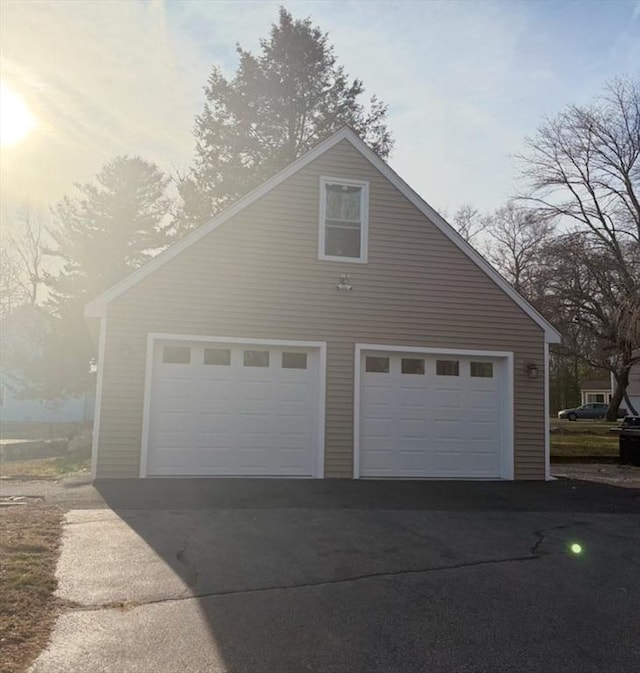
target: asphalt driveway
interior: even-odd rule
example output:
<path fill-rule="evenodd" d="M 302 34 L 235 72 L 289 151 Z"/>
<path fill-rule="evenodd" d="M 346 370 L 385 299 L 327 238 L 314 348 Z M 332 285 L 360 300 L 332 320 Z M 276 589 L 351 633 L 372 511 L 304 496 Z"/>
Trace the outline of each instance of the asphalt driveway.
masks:
<path fill-rule="evenodd" d="M 341 482 L 194 480 L 150 480 L 136 483 L 106 483 L 99 486 L 95 503 L 68 511 L 58 572 L 60 597 L 69 602 L 54 631 L 51 644 L 34 664 L 33 673 L 148 673 L 204 672 L 299 673 L 310 670 L 335 673 L 555 671 L 634 672 L 640 669 L 640 491 L 565 480 L 549 483 Z M 571 552 L 571 544 L 580 544 L 583 553 Z"/>

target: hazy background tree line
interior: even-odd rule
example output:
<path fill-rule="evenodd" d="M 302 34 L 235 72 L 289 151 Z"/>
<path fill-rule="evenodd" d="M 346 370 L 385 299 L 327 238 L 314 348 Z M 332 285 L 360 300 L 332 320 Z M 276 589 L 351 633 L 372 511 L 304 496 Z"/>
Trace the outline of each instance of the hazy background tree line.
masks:
<path fill-rule="evenodd" d="M 74 192 L 44 214 L 27 206 L 11 216 L 14 236 L 4 239 L 1 246 L 0 319 L 24 305 L 38 306 L 48 322 L 36 347 L 2 355 L 23 373 L 25 396 L 53 399 L 83 392 L 92 385 L 89 363 L 96 353 L 83 316 L 84 304 L 347 123 L 385 160 L 393 146 L 386 105 L 374 96 L 366 100 L 363 81 L 349 76 L 339 64 L 327 36 L 308 19 L 295 19 L 283 8 L 256 55 L 237 47 L 239 62 L 234 77 L 228 80 L 215 66 L 204 88 L 204 108 L 194 122 L 194 164 L 188 172 L 171 176 L 141 157 L 118 156 L 104 165 L 91 183 L 77 184 Z M 564 342 L 552 352 L 551 410 L 578 403 L 580 380 L 611 371 L 617 383 L 611 415 L 624 398 L 630 367 L 640 359 L 640 97 L 638 83 L 624 79 L 613 82 L 589 107 L 571 107 L 542 123 L 518 159 L 523 191 L 493 213 L 480 213 L 469 203 L 448 218 L 461 235 L 479 250 L 512 285 L 561 331 Z"/>

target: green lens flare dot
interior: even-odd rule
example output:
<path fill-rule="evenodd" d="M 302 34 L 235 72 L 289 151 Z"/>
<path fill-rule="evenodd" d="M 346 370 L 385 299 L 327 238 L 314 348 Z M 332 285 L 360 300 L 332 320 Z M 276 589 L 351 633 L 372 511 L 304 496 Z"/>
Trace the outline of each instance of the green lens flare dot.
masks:
<path fill-rule="evenodd" d="M 572 553 L 577 555 L 581 554 L 583 550 L 581 545 L 577 543 L 574 543 L 570 545 L 570 549 Z"/>

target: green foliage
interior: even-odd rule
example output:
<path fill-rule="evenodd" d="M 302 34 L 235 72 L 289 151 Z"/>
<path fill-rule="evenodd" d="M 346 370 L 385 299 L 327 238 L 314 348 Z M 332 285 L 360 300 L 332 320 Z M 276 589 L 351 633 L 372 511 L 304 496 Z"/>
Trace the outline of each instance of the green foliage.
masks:
<path fill-rule="evenodd" d="M 83 303 L 108 288 L 148 260 L 153 254 L 170 242 L 166 219 L 171 203 L 166 195 L 169 179 L 155 165 L 137 157 L 120 156 L 105 164 L 97 175 L 95 184 L 76 184 L 79 196 L 75 198 L 66 197 L 55 207 L 56 227 L 51 233 L 56 246 L 48 253 L 62 260 L 63 266 L 59 274 L 48 278 L 55 306 L 65 307 L 69 303 Z"/>
<path fill-rule="evenodd" d="M 24 357 L 15 363 L 14 374 L 22 383 L 22 396 L 53 400 L 84 393 L 94 385 L 95 377 L 90 370 L 90 363 L 96 354 L 95 343 L 83 314 L 85 304 L 139 267 L 170 242 L 170 232 L 167 221 L 171 203 L 166 194 L 169 180 L 155 165 L 140 158 L 121 156 L 105 164 L 97 175 L 94 183 L 77 184 L 78 197 L 64 197 L 54 210 L 56 227 L 50 232 L 55 245 L 47 253 L 62 262 L 59 272 L 46 278 L 50 296 L 47 306 L 50 313 L 46 328 L 28 344 L 29 357 Z"/>
<path fill-rule="evenodd" d="M 278 24 L 272 26 L 269 38 L 261 41 L 261 54 L 255 55 L 237 46 L 240 61 L 234 77 L 229 80 L 214 66 L 205 89 L 206 102 L 203 113 L 196 118 L 196 163 L 191 173 L 180 180 L 179 189 L 183 205 L 177 221 L 181 228 L 188 229 L 198 225 L 306 152 L 319 142 L 345 125 L 349 125 L 384 159 L 392 146 L 391 135 L 386 126 L 387 107 L 374 96 L 366 106 L 359 101 L 365 89 L 361 80 L 350 78 L 337 63 L 333 47 L 329 44 L 327 34 L 312 25 L 310 19 L 294 20 L 290 13 L 281 7 Z"/>

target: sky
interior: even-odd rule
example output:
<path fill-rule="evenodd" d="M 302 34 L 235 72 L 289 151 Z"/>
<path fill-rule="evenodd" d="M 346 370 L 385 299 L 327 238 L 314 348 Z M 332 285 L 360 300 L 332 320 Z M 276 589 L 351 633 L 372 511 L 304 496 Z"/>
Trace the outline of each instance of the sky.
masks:
<path fill-rule="evenodd" d="M 335 1 L 96 0 L 0 1 L 0 79 L 23 97 L 37 121 L 36 129 L 21 143 L 0 149 L 0 198 L 5 212 L 27 202 L 45 207 L 74 192 L 73 182 L 90 182 L 105 161 L 118 154 L 139 155 L 173 174 L 187 170 L 193 158 L 193 124 L 204 103 L 203 87 L 214 63 L 231 76 L 237 65 L 236 44 L 256 52 L 283 4 L 298 18 L 309 17 L 329 35 L 339 61 L 351 76 L 363 79 L 368 96 L 375 94 L 389 105 L 388 123 L 396 142 L 389 163 L 432 207 L 450 214 L 467 202 L 484 211 L 496 209 L 519 188 L 513 156 L 522 150 L 525 136 L 533 134 L 545 116 L 553 116 L 570 104 L 589 104 L 601 91 L 606 81 L 621 75 L 640 77 L 640 0 L 508 1 Z"/>

